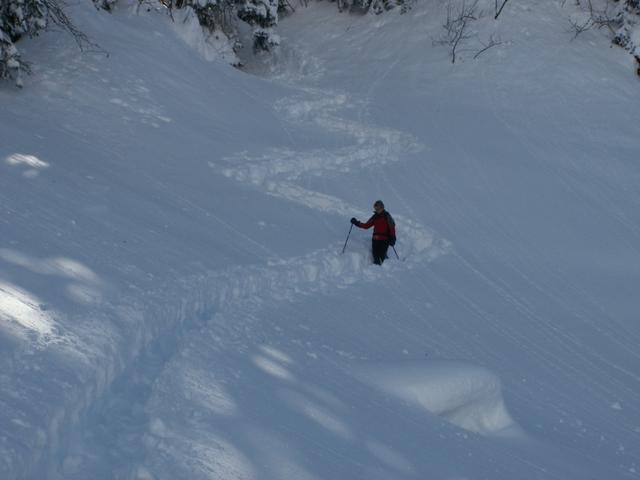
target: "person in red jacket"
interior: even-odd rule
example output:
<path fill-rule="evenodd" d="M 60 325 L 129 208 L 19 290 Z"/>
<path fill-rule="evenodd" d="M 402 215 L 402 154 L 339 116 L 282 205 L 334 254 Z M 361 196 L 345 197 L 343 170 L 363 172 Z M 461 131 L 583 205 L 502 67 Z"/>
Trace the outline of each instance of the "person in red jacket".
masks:
<path fill-rule="evenodd" d="M 351 219 L 351 223 L 356 226 L 363 229 L 367 229 L 374 227 L 372 239 L 372 250 L 373 262 L 380 266 L 387 257 L 387 251 L 389 246 L 395 245 L 396 240 L 395 223 L 391 215 L 385 209 L 384 204 L 381 200 L 377 200 L 374 204 L 374 214 L 367 222 L 363 223 L 357 220 L 355 217 Z"/>

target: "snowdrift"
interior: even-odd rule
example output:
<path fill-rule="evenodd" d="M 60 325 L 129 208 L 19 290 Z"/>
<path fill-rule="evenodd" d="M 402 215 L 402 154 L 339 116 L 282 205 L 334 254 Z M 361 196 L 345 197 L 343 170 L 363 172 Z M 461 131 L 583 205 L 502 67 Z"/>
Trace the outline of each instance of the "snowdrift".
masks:
<path fill-rule="evenodd" d="M 461 428 L 483 435 L 518 436 L 523 434 L 508 412 L 503 399 L 499 378 L 487 369 L 463 362 L 443 361 L 426 361 L 421 363 L 413 362 L 403 362 L 395 364 L 381 364 L 368 367 L 359 375 L 365 382 L 407 402 L 421 407 Z"/>

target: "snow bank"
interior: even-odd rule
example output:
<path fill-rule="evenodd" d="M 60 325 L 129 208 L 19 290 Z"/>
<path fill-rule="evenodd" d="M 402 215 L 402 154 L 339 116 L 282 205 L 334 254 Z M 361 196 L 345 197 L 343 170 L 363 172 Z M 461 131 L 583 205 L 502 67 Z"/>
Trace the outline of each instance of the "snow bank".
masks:
<path fill-rule="evenodd" d="M 466 430 L 483 435 L 522 436 L 523 432 L 507 411 L 502 394 L 500 380 L 496 375 L 485 368 L 465 362 L 447 361 L 430 361 L 426 362 L 405 362 L 393 364 L 380 364 L 363 368 L 357 375 L 362 381 L 409 403 L 423 408 Z"/>

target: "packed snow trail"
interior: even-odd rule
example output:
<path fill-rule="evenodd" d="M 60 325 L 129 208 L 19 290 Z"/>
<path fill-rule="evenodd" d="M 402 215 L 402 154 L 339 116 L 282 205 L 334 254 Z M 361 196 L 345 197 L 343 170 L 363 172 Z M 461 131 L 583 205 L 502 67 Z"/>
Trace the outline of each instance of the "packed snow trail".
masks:
<path fill-rule="evenodd" d="M 325 178 L 397 162 L 405 155 L 415 154 L 423 151 L 423 146 L 412 136 L 395 130 L 367 125 L 340 116 L 340 111 L 356 107 L 365 108 L 367 104 L 353 100 L 345 94 L 329 90 L 303 89 L 302 94 L 289 97 L 278 102 L 274 108 L 284 116 L 284 121 L 293 125 L 308 124 L 340 137 L 344 136 L 355 144 L 335 149 L 296 150 L 271 148 L 267 153 L 254 157 L 247 153 L 239 153 L 224 160 L 232 165 L 222 171 L 223 175 L 258 188 L 268 194 L 329 214 L 349 218 L 357 213 L 366 218 L 370 215 L 342 199 L 300 186 L 298 182 L 306 177 Z M 399 248 L 412 263 L 433 259 L 435 251 L 439 254 L 447 249 L 448 241 L 436 237 L 433 232 L 413 220 L 394 213 L 398 226 Z"/>

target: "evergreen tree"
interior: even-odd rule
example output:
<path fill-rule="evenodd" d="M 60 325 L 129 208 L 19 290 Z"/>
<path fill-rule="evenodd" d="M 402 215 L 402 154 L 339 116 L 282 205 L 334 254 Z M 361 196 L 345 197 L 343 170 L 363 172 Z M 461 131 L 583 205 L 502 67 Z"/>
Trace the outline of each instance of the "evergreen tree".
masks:
<path fill-rule="evenodd" d="M 640 0 L 626 0 L 620 3 L 616 13 L 616 24 L 617 28 L 613 40 L 614 43 L 626 49 L 636 56 L 640 55 L 640 45 L 634 44 L 633 37 L 633 32 L 640 24 Z"/>
<path fill-rule="evenodd" d="M 8 35 L 0 28 L 0 79 L 9 78 L 14 78 L 18 86 L 22 87 L 22 79 L 21 74 L 25 67 L 15 46 Z"/>
<path fill-rule="evenodd" d="M 13 78 L 18 86 L 22 86 L 22 72 L 28 71 L 28 66 L 22 59 L 14 43 L 24 36 L 34 36 L 47 26 L 47 15 L 48 11 L 47 0 L 0 0 L 0 78 Z"/>
<path fill-rule="evenodd" d="M 40 30 L 45 28 L 47 24 L 46 18 L 47 12 L 47 8 L 46 3 L 42 0 L 4 0 L 5 7 L 3 9 L 6 31 L 14 42 L 24 35 L 35 35 Z"/>
<path fill-rule="evenodd" d="M 93 0 L 94 4 L 95 4 L 96 8 L 108 11 L 112 11 L 113 8 L 117 1 L 118 0 Z"/>
<path fill-rule="evenodd" d="M 236 33 L 227 18 L 229 12 L 234 10 L 234 5 L 233 0 L 182 0 L 180 8 L 190 6 L 197 15 L 199 23 L 202 27 L 210 32 L 219 31 L 223 32 L 228 38 L 236 38 Z"/>
<path fill-rule="evenodd" d="M 386 11 L 391 10 L 397 7 L 401 7 L 401 12 L 406 13 L 409 9 L 415 0 L 337 0 L 339 11 L 349 10 L 351 12 L 359 12 L 364 13 L 373 12 L 376 14 L 380 14 Z"/>
<path fill-rule="evenodd" d="M 240 0 L 237 9 L 237 14 L 239 18 L 253 27 L 253 38 L 255 51 L 263 50 L 267 51 L 280 43 L 279 37 L 274 32 L 273 28 L 277 25 L 278 19 L 278 0 Z"/>

